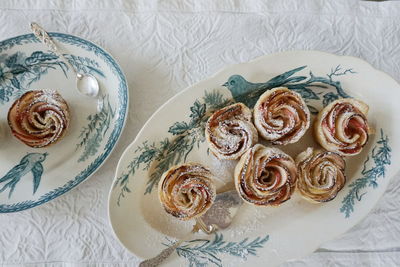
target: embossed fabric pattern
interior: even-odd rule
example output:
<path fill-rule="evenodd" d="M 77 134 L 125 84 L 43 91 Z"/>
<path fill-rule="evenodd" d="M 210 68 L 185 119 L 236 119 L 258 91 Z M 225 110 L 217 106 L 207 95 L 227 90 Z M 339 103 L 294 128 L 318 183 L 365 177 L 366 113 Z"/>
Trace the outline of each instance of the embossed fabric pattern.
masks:
<path fill-rule="evenodd" d="M 360 57 L 400 81 L 400 1 L 375 2 L 352 0 L 269 0 L 223 0 L 219 1 L 163 0 L 85 0 L 77 1 L 47 0 L 1 0 L 0 5 L 0 40 L 29 32 L 29 22 L 36 21 L 48 30 L 73 34 L 94 42 L 106 49 L 119 62 L 128 80 L 130 98 L 129 115 L 120 140 L 109 159 L 92 177 L 72 191 L 39 207 L 17 213 L 0 215 L 0 264 L 6 266 L 28 265 L 35 266 L 136 266 L 139 260 L 122 247 L 115 237 L 109 225 L 107 211 L 107 198 L 118 160 L 126 147 L 131 143 L 142 126 L 155 110 L 168 99 L 188 86 L 210 76 L 227 65 L 248 61 L 265 54 L 288 50 L 319 50 L 337 54 Z M 391 181 L 386 192 L 371 213 L 350 231 L 334 240 L 325 243 L 314 253 L 301 259 L 289 261 L 282 266 L 400 266 L 400 174 Z"/>

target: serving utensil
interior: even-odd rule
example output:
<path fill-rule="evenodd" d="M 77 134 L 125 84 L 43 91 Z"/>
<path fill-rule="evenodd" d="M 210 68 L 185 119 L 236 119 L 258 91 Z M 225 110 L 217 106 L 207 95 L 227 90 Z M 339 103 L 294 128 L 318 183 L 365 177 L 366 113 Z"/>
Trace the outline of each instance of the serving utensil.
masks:
<path fill-rule="evenodd" d="M 167 248 L 162 251 L 156 256 L 152 258 L 145 260 L 140 263 L 139 267 L 152 267 L 160 265 L 163 261 L 167 259 L 175 250 L 181 244 L 186 240 L 194 233 L 198 232 L 200 230 L 207 234 L 215 233 L 215 231 L 225 229 L 231 225 L 232 221 L 243 202 L 239 195 L 237 194 L 236 190 L 232 190 L 217 194 L 214 203 L 208 211 L 201 217 L 196 219 L 196 223 L 193 227 L 192 231 L 183 238 L 174 242 Z"/>
<path fill-rule="evenodd" d="M 103 104 L 103 97 L 98 97 L 99 93 L 99 85 L 97 80 L 94 76 L 87 73 L 83 73 L 79 72 L 77 68 L 75 68 L 63 54 L 60 49 L 45 30 L 39 25 L 35 22 L 32 22 L 30 25 L 32 31 L 36 38 L 44 44 L 62 60 L 76 75 L 76 79 L 77 87 L 78 91 L 84 95 L 94 98 L 97 98 L 98 102 L 97 103 L 97 110 L 101 111 Z"/>

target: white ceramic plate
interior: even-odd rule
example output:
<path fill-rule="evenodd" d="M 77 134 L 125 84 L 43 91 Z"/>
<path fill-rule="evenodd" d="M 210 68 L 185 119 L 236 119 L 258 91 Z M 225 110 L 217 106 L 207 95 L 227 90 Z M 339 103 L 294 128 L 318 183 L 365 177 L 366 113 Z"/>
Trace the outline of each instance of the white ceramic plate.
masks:
<path fill-rule="evenodd" d="M 367 215 L 384 192 L 391 178 L 399 169 L 399 165 L 391 162 L 399 162 L 400 154 L 396 148 L 400 147 L 400 129 L 396 117 L 400 112 L 400 106 L 395 103 L 400 97 L 400 86 L 389 76 L 371 67 L 368 63 L 354 57 L 342 57 L 320 52 L 304 51 L 282 53 L 265 56 L 254 61 L 229 67 L 207 80 L 194 85 L 168 101 L 150 118 L 131 145 L 127 148 L 118 164 L 114 184 L 109 197 L 109 216 L 115 234 L 125 247 L 140 258 L 146 258 L 154 256 L 174 240 L 190 232 L 193 222 L 182 222 L 165 213 L 158 200 L 156 184 L 161 175 L 169 166 L 186 161 L 199 162 L 210 167 L 213 172 L 227 181 L 231 181 L 235 162 L 219 161 L 208 152 L 204 137 L 204 123 L 209 113 L 225 99 L 232 98 L 244 101 L 248 104 L 254 103 L 254 99 L 243 98 L 239 96 L 261 87 L 268 89 L 279 86 L 286 86 L 301 93 L 314 113 L 336 98 L 352 96 L 370 104 L 369 122 L 376 130 L 361 154 L 347 159 L 347 182 L 344 188 L 333 201 L 323 204 L 312 204 L 302 199 L 296 192 L 291 200 L 278 207 L 255 207 L 247 204 L 243 205 L 230 228 L 212 235 L 197 234 L 178 247 L 165 264 L 172 266 L 223 266 L 237 266 L 242 263 L 250 266 L 277 265 L 287 260 L 301 257 L 317 249 L 320 244 L 345 232 Z M 317 146 L 309 131 L 298 143 L 280 148 L 294 157 L 308 146 Z"/>
<path fill-rule="evenodd" d="M 104 97 L 104 106 L 100 113 L 96 113 L 96 101 L 80 94 L 76 89 L 75 74 L 55 54 L 50 52 L 31 34 L 19 36 L 0 42 L 0 213 L 20 211 L 42 204 L 67 192 L 87 178 L 97 170 L 110 154 L 116 143 L 124 126 L 128 103 L 128 93 L 126 80 L 120 68 L 113 58 L 101 48 L 90 42 L 74 36 L 58 33 L 50 33 L 51 37 L 62 47 L 71 63 L 81 71 L 90 73 L 98 79 L 101 91 Z M 57 89 L 70 106 L 71 122 L 66 136 L 56 144 L 46 148 L 35 149 L 27 146 L 12 136 L 7 121 L 7 113 L 13 102 L 27 90 L 50 89 Z M 43 172 L 35 172 L 40 178 L 37 182 L 37 191 L 34 192 L 33 172 L 36 165 L 43 167 Z"/>

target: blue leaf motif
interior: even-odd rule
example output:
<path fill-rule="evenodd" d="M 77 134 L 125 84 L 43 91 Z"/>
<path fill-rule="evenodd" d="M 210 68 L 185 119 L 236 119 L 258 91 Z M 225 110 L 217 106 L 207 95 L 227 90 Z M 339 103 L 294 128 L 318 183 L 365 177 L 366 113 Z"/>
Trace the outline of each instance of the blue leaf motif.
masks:
<path fill-rule="evenodd" d="M 363 176 L 357 179 L 347 186 L 351 189 L 349 191 L 342 201 L 342 207 L 340 208 L 340 212 L 344 213 L 346 218 L 350 217 L 351 213 L 354 212 L 354 205 L 356 204 L 356 200 L 361 201 L 362 196 L 364 196 L 368 191 L 361 193 L 364 189 L 368 187 L 377 188 L 378 186 L 377 179 L 380 177 L 384 177 L 385 175 L 386 166 L 391 164 L 390 157 L 391 159 L 391 149 L 389 145 L 389 141 L 388 137 L 384 135 L 383 129 L 381 129 L 381 138 L 377 141 L 377 145 L 373 148 L 371 153 L 364 162 L 364 167 L 361 173 Z M 370 162 L 371 157 L 373 160 L 373 165 L 367 170 L 367 166 Z"/>
<path fill-rule="evenodd" d="M 34 51 L 28 57 L 22 52 L 18 52 L 11 55 L 0 55 L 0 58 L 4 59 L 7 70 L 0 70 L 0 104 L 7 102 L 11 99 L 19 97 L 24 91 L 28 90 L 31 84 L 38 81 L 51 70 L 61 69 L 66 77 L 68 66 L 62 61 L 60 61 L 57 55 L 53 53 L 48 53 L 41 51 Z M 103 73 L 99 68 L 99 64 L 95 61 L 84 57 L 75 57 L 80 60 L 72 62 L 78 69 L 86 73 L 95 74 L 102 77 L 105 77 Z M 68 59 L 69 55 L 65 55 Z"/>
<path fill-rule="evenodd" d="M 213 240 L 201 239 L 197 239 L 185 242 L 180 246 L 176 248 L 177 255 L 188 260 L 189 266 L 206 266 L 210 264 L 217 266 L 223 266 L 221 258 L 218 256 L 221 254 L 226 254 L 246 260 L 250 256 L 257 256 L 257 250 L 264 247 L 265 243 L 269 240 L 269 235 L 262 237 L 258 237 L 251 241 L 250 242 L 248 237 L 238 242 L 228 242 L 224 240 L 223 234 L 216 233 Z"/>
<path fill-rule="evenodd" d="M 206 104 L 202 104 L 197 100 L 196 100 L 193 106 L 190 108 L 191 112 L 190 117 L 191 117 L 193 121 L 197 121 L 202 118 L 205 113 L 206 109 Z"/>
<path fill-rule="evenodd" d="M 12 68 L 16 63 L 17 62 L 18 54 L 16 53 L 14 54 L 8 58 L 5 62 L 5 64 L 8 68 Z"/>
<path fill-rule="evenodd" d="M 304 86 L 296 85 L 288 85 L 287 88 L 292 90 L 298 93 L 303 97 L 301 98 L 307 99 L 311 99 L 318 100 L 319 98 L 317 94 L 312 90 L 311 89 Z"/>
<path fill-rule="evenodd" d="M 182 121 L 173 123 L 168 130 L 174 136 L 155 143 L 144 142 L 137 150 L 138 154 L 130 163 L 123 174 L 117 178 L 113 188 L 121 190 L 116 202 L 119 206 L 121 200 L 125 195 L 129 182 L 129 176 L 133 175 L 137 169 L 141 168 L 145 171 L 151 167 L 150 177 L 147 183 L 145 194 L 149 194 L 157 184 L 162 174 L 171 166 L 185 161 L 193 149 L 205 141 L 204 131 L 206 122 L 211 114 L 218 109 L 236 102 L 241 102 L 252 108 L 259 97 L 267 90 L 271 89 L 277 86 L 284 86 L 299 93 L 304 97 L 309 108 L 312 114 L 317 114 L 318 110 L 317 106 L 323 106 L 320 95 L 329 94 L 328 90 L 333 88 L 340 97 L 349 97 L 342 88 L 340 82 L 333 81 L 334 74 L 329 78 L 316 76 L 309 71 L 309 76 L 295 76 L 296 73 L 306 68 L 306 66 L 302 66 L 288 71 L 274 77 L 264 83 L 253 83 L 246 80 L 240 75 L 233 75 L 229 77 L 227 82 L 223 84 L 231 93 L 233 99 L 226 99 L 220 91 L 216 89 L 210 91 L 206 90 L 203 97 L 194 101 L 190 109 L 189 121 Z M 147 154 L 151 154 L 151 157 L 146 157 L 146 161 L 141 159 Z M 319 101 L 318 105 L 315 101 Z M 348 71 L 345 73 L 352 73 Z"/>
<path fill-rule="evenodd" d="M 18 89 L 22 88 L 21 87 L 21 85 L 19 81 L 19 80 L 14 77 L 15 78 L 11 79 L 11 82 L 14 87 Z"/>
<path fill-rule="evenodd" d="M 176 122 L 169 128 L 168 132 L 172 133 L 174 135 L 178 135 L 183 133 L 189 129 L 190 129 L 190 127 L 187 123 L 183 121 L 184 122 Z"/>
<path fill-rule="evenodd" d="M 10 204 L 0 204 L 0 213 L 14 212 L 28 209 L 45 203 L 69 191 L 83 181 L 101 165 L 111 152 L 117 141 L 121 133 L 126 116 L 128 98 L 126 81 L 120 68 L 116 62 L 103 50 L 92 43 L 77 37 L 65 34 L 57 33 L 50 33 L 50 36 L 63 43 L 72 45 L 93 54 L 101 60 L 116 79 L 118 87 L 114 88 L 118 94 L 117 100 L 119 104 L 119 109 L 113 112 L 118 115 L 115 121 L 113 121 L 113 127 L 111 132 L 108 137 L 105 147 L 92 161 L 86 164 L 87 167 L 83 169 L 62 186 L 56 188 L 41 196 L 36 200 L 32 200 L 22 201 Z M 29 71 L 18 75 L 18 80 L 20 81 L 22 89 L 17 91 L 11 84 L 1 82 L 2 77 L 0 68 L 0 105 L 14 99 L 23 91 L 28 89 L 26 86 L 33 78 L 42 75 L 43 66 L 39 64 L 29 69 Z M 7 53 L 12 48 L 21 45 L 33 43 L 37 43 L 37 39 L 31 34 L 23 35 L 9 39 L 0 42 L 0 53 L 4 52 Z M 53 64 L 53 62 L 47 64 L 55 68 L 61 67 L 59 60 Z M 21 53 L 23 55 L 17 60 L 18 64 L 25 64 L 24 59 L 27 57 Z M 5 60 L 4 56 L 8 58 L 9 54 L 0 55 L 0 61 Z M 34 67 L 38 71 L 33 71 Z"/>
<path fill-rule="evenodd" d="M 23 73 L 29 71 L 26 67 L 20 64 L 17 64 L 13 65 L 13 67 L 10 72 L 14 75 L 18 75 Z"/>
<path fill-rule="evenodd" d="M 339 99 L 339 95 L 332 92 L 330 92 L 326 94 L 323 97 L 323 106 L 326 106 L 332 102 L 338 99 Z"/>
<path fill-rule="evenodd" d="M 5 90 L 4 89 L 0 89 L 0 103 L 3 102 L 7 101 L 6 100 Z"/>
<path fill-rule="evenodd" d="M 223 97 L 223 95 L 217 91 L 213 90 L 215 91 L 207 92 L 209 91 L 205 91 L 205 94 L 203 98 L 204 102 L 208 107 L 209 108 L 214 109 L 218 109 L 223 107 L 229 104 L 229 101 Z"/>
<path fill-rule="evenodd" d="M 37 63 L 42 62 L 50 61 L 58 59 L 58 55 L 57 57 L 54 53 L 45 53 L 41 51 L 36 51 L 31 54 L 31 56 L 25 59 L 25 63 L 28 65 L 32 65 Z"/>
<path fill-rule="evenodd" d="M 90 122 L 86 126 L 82 128 L 81 133 L 79 137 L 80 141 L 77 145 L 77 149 L 83 148 L 83 152 L 78 160 L 80 162 L 85 161 L 92 156 L 94 156 L 98 152 L 101 143 L 110 126 L 110 124 L 115 115 L 115 112 L 112 107 L 109 100 L 109 96 L 103 96 L 103 106 L 100 112 L 93 114 L 89 115 L 86 119 Z"/>

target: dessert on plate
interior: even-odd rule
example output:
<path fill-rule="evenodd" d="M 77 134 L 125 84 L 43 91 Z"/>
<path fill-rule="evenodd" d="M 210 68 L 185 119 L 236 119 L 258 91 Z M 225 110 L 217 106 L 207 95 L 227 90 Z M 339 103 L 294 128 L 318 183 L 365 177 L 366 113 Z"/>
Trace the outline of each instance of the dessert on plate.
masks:
<path fill-rule="evenodd" d="M 280 145 L 285 145 L 297 142 L 305 133 L 310 125 L 310 113 L 308 108 L 301 95 L 285 87 L 279 87 L 267 91 L 260 96 L 254 108 L 254 123 L 260 134 L 263 138 L 269 141 L 273 144 Z"/>
<path fill-rule="evenodd" d="M 367 119 L 368 105 L 361 101 L 350 98 L 345 98 L 343 99 L 339 99 L 331 103 L 318 113 L 314 126 L 314 133 L 317 140 L 322 147 L 329 151 L 335 152 L 343 156 L 351 156 L 360 153 L 365 144 L 367 143 L 370 130 Z"/>
<path fill-rule="evenodd" d="M 48 89 L 45 90 L 29 91 L 25 93 L 13 103 L 8 113 L 8 123 L 14 136 L 28 146 L 36 148 L 45 147 L 53 144 L 59 141 L 65 135 L 70 123 L 70 117 L 69 108 L 66 102 L 57 91 Z"/>
<path fill-rule="evenodd" d="M 337 194 L 343 187 L 346 182 L 345 169 L 345 162 L 341 155 L 334 152 L 314 149 L 310 147 L 296 157 L 296 163 L 298 168 L 297 179 L 297 188 L 303 198 L 315 203 L 326 202 L 335 198 Z"/>
<path fill-rule="evenodd" d="M 268 148 L 260 144 L 256 144 L 253 148 L 250 149 L 242 156 L 235 169 L 234 176 L 234 181 L 236 189 L 243 200 L 251 204 L 260 206 L 277 205 L 281 204 L 289 199 L 294 192 L 296 180 L 296 166 L 293 159 L 278 148 Z"/>
<path fill-rule="evenodd" d="M 218 110 L 211 115 L 206 124 L 205 131 L 205 135 L 210 149 L 217 158 L 231 160 L 237 159 L 258 141 L 258 133 L 252 122 L 252 113 L 248 107 L 241 103 L 237 103 Z"/>
<path fill-rule="evenodd" d="M 210 208 L 214 201 L 216 194 L 216 189 L 213 180 L 215 179 L 209 169 L 197 163 L 185 163 L 180 165 L 174 166 L 164 173 L 158 185 L 158 193 L 159 199 L 166 212 L 179 219 L 183 220 L 187 220 L 199 217 L 205 213 Z"/>

